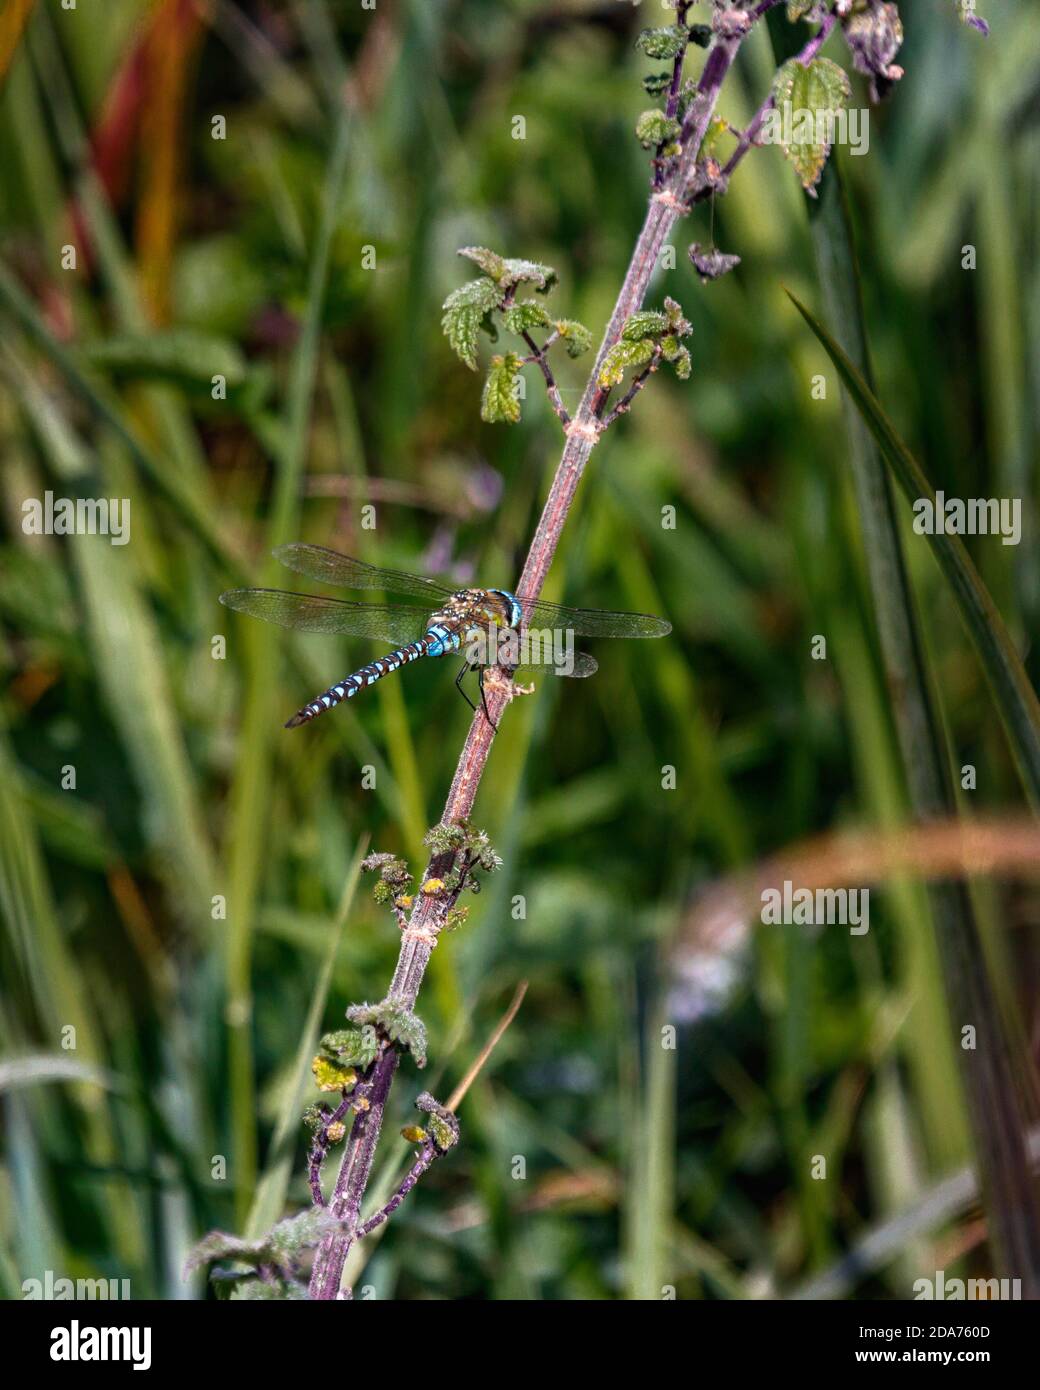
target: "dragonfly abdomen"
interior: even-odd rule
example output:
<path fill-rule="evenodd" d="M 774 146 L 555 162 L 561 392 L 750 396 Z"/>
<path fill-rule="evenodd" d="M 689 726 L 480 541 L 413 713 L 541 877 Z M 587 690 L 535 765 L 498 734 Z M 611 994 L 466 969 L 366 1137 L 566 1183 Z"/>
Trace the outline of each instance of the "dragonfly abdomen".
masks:
<path fill-rule="evenodd" d="M 422 638 L 390 653 L 361 668 L 299 710 L 286 724 L 286 728 L 298 727 L 324 713 L 345 699 L 350 698 L 388 674 L 421 657 L 433 654 L 444 654 L 440 650 L 433 652 L 433 629 Z"/>

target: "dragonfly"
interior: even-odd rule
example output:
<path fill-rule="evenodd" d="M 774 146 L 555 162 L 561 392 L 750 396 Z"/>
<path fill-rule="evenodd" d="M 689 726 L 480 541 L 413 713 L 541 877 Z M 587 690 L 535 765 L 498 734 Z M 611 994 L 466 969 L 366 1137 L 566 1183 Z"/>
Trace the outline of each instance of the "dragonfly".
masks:
<path fill-rule="evenodd" d="M 520 667 L 552 667 L 559 674 L 582 678 L 592 675 L 599 665 L 589 654 L 573 651 L 572 636 L 651 638 L 668 635 L 672 626 L 664 619 L 637 613 L 571 608 L 525 597 L 499 587 L 455 589 L 432 578 L 381 568 L 317 545 L 292 543 L 276 547 L 272 555 L 288 568 L 312 580 L 351 590 L 374 590 L 421 599 L 421 604 L 369 603 L 267 588 L 240 588 L 221 593 L 219 602 L 232 609 L 296 631 L 357 636 L 398 644 L 392 651 L 353 672 L 295 713 L 284 725 L 290 729 L 306 724 L 395 671 L 423 657 L 443 657 L 465 651 L 467 657 L 454 683 L 473 710 L 477 709 L 460 684 L 467 672 L 477 668 L 483 712 L 493 727 L 484 692 L 484 671 L 493 663 L 511 671 Z M 569 655 L 561 655 L 564 637 Z M 524 641 L 533 634 L 542 641 Z"/>

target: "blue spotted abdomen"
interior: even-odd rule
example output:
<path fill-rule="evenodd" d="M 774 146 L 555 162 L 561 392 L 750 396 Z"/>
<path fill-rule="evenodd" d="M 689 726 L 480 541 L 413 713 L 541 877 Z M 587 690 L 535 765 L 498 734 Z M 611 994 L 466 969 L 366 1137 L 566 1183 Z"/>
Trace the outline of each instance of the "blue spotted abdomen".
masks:
<path fill-rule="evenodd" d="M 445 654 L 450 648 L 443 644 L 441 633 L 446 640 L 452 635 L 445 629 L 432 627 L 424 637 L 392 652 L 361 668 L 299 710 L 286 724 L 286 728 L 298 727 L 324 713 L 342 701 L 350 698 L 388 674 L 423 656 Z"/>

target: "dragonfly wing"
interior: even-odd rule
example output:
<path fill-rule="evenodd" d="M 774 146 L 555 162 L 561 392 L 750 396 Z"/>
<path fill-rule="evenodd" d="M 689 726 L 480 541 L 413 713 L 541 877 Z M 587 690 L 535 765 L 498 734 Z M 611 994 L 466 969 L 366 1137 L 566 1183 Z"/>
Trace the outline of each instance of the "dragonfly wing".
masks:
<path fill-rule="evenodd" d="M 592 609 L 569 608 L 541 600 L 529 603 L 519 596 L 524 606 L 528 628 L 547 628 L 570 632 L 579 636 L 622 638 L 645 638 L 662 637 L 671 632 L 671 624 L 660 618 L 645 614 Z"/>
<path fill-rule="evenodd" d="M 309 578 L 336 586 L 355 589 L 373 589 L 428 598 L 431 609 L 439 607 L 442 599 L 453 591 L 439 582 L 422 576 L 376 567 L 324 547 L 301 543 L 290 543 L 276 548 L 272 553 L 285 566 Z"/>
<path fill-rule="evenodd" d="M 304 632 L 350 635 L 403 644 L 418 639 L 426 630 L 430 610 L 423 607 L 408 605 L 379 605 L 359 604 L 337 599 L 266 589 L 236 589 L 220 594 L 220 602 L 228 607 L 277 625 Z"/>
<path fill-rule="evenodd" d="M 520 663 L 518 669 L 522 671 L 532 669 L 549 670 L 558 675 L 576 678 L 585 678 L 594 674 L 598 669 L 598 662 L 589 654 L 581 652 L 573 652 L 571 669 L 567 669 L 547 653 L 544 659 L 536 659 L 538 654 L 530 653 L 531 658 Z"/>

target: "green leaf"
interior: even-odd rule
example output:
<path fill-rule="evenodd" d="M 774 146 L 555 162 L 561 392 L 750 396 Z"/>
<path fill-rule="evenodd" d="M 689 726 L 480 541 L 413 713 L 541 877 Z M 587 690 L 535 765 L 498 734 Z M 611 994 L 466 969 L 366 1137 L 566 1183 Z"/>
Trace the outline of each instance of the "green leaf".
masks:
<path fill-rule="evenodd" d="M 623 340 L 635 342 L 648 337 L 658 337 L 670 327 L 668 315 L 660 311 L 642 310 L 631 315 L 626 319 L 621 336 Z"/>
<path fill-rule="evenodd" d="M 429 1137 L 433 1138 L 434 1143 L 439 1152 L 445 1153 L 458 1143 L 460 1132 L 459 1124 L 456 1115 L 437 1102 L 429 1092 L 422 1092 L 415 1100 L 416 1107 L 428 1115 Z"/>
<path fill-rule="evenodd" d="M 514 353 L 494 356 L 483 389 L 481 405 L 481 418 L 487 423 L 518 423 L 521 415 L 520 404 L 516 388 L 520 365 L 520 357 Z"/>
<path fill-rule="evenodd" d="M 672 365 L 678 378 L 684 380 L 689 378 L 692 366 L 691 356 L 688 349 L 679 342 L 678 338 L 670 335 L 661 341 L 662 357 Z"/>
<path fill-rule="evenodd" d="M 353 1067 L 345 1067 L 323 1055 L 319 1054 L 312 1059 L 312 1072 L 315 1084 L 319 1090 L 326 1092 L 346 1092 L 352 1090 L 357 1082 L 357 1073 Z"/>
<path fill-rule="evenodd" d="M 1040 806 L 1040 704 L 1004 621 L 959 536 L 938 532 L 928 536 L 938 563 L 948 583 L 992 689 L 1025 785 L 1035 806 Z M 912 504 L 927 498 L 935 508 L 935 495 L 928 480 L 858 370 L 831 335 L 790 291 L 786 292 L 824 348 L 839 373 L 851 399 L 866 424 L 903 491 Z"/>
<path fill-rule="evenodd" d="M 788 21 L 793 22 L 806 18 L 817 4 L 819 0 L 787 0 L 786 13 Z"/>
<path fill-rule="evenodd" d="M 692 324 L 685 318 L 681 305 L 671 297 L 666 297 L 664 301 L 664 307 L 667 318 L 668 326 L 671 332 L 681 338 L 689 337 L 692 332 Z"/>
<path fill-rule="evenodd" d="M 327 1056 L 343 1066 L 365 1069 L 374 1061 L 378 1051 L 378 1046 L 371 1034 L 358 1029 L 342 1029 L 323 1035 L 320 1041 L 320 1049 Z"/>
<path fill-rule="evenodd" d="M 662 355 L 666 361 L 672 364 L 678 378 L 682 380 L 688 379 L 692 365 L 689 350 L 679 342 L 678 336 L 670 335 L 661 340 L 661 347 Z"/>
<path fill-rule="evenodd" d="M 533 283 L 537 291 L 545 293 L 551 289 L 558 279 L 557 273 L 553 268 L 543 264 L 519 258 L 505 258 L 487 248 L 479 247 L 461 248 L 458 254 L 473 260 L 503 292 L 522 283 Z"/>
<path fill-rule="evenodd" d="M 505 261 L 502 256 L 487 248 L 473 246 L 460 249 L 457 254 L 467 258 L 476 263 L 485 274 L 497 282 L 501 279 L 505 266 Z"/>
<path fill-rule="evenodd" d="M 660 97 L 670 88 L 673 73 L 667 70 L 662 72 L 645 76 L 642 80 L 643 87 L 647 94 L 653 97 Z"/>
<path fill-rule="evenodd" d="M 833 141 L 833 117 L 845 107 L 850 91 L 849 79 L 842 68 L 827 59 L 817 58 L 805 67 L 795 58 L 782 65 L 774 80 L 773 92 L 784 154 L 794 166 L 805 191 L 812 193 L 821 175 Z"/>
<path fill-rule="evenodd" d="M 449 1123 L 439 1115 L 431 1113 L 428 1123 L 430 1133 L 438 1150 L 443 1153 L 447 1151 L 459 1142 L 457 1130 L 453 1130 Z"/>
<path fill-rule="evenodd" d="M 685 50 L 690 34 L 684 25 L 675 25 L 644 29 L 638 36 L 634 45 L 648 57 L 656 60 L 673 58 Z"/>
<path fill-rule="evenodd" d="M 535 328 L 548 326 L 551 322 L 550 316 L 544 307 L 535 301 L 527 300 L 511 306 L 503 315 L 503 323 L 508 331 L 518 336 Z"/>
<path fill-rule="evenodd" d="M 499 283 L 503 289 L 512 288 L 522 283 L 531 283 L 535 286 L 536 292 L 547 293 L 553 288 L 559 278 L 554 268 L 547 265 L 523 259 L 506 259 L 503 263 L 504 268 L 499 278 Z"/>
<path fill-rule="evenodd" d="M 613 387 L 620 383 L 627 368 L 634 367 L 641 367 L 651 360 L 654 354 L 654 345 L 651 339 L 645 338 L 638 341 L 632 341 L 623 338 L 607 352 L 602 362 L 597 382 L 601 388 Z"/>
<path fill-rule="evenodd" d="M 352 1005 L 346 1010 L 349 1021 L 362 1025 L 373 1025 L 392 1041 L 399 1042 L 410 1051 L 417 1066 L 421 1068 L 426 1065 L 426 1029 L 420 1018 L 405 1006 L 401 1000 L 394 996 L 389 996 L 377 1004 Z"/>
<path fill-rule="evenodd" d="M 588 351 L 592 344 L 592 335 L 589 329 L 576 320 L 563 319 L 555 321 L 554 327 L 565 345 L 566 351 L 569 357 L 576 358 Z"/>
<path fill-rule="evenodd" d="M 667 117 L 663 111 L 657 108 L 653 108 L 641 113 L 636 122 L 635 133 L 641 145 L 647 149 L 653 148 L 675 139 L 680 132 L 681 126 L 677 120 Z"/>
<path fill-rule="evenodd" d="M 452 348 L 463 362 L 472 370 L 477 370 L 476 352 L 478 339 L 485 315 L 502 301 L 502 291 L 493 279 L 482 277 L 457 288 L 445 301 L 443 306 L 442 328 Z"/>
<path fill-rule="evenodd" d="M 186 1260 L 184 1268 L 185 1277 L 197 1267 L 223 1259 L 230 1259 L 255 1267 L 272 1264 L 286 1271 L 303 1251 L 313 1247 L 329 1232 L 342 1229 L 343 1225 L 326 1208 L 316 1208 L 279 1222 L 259 1240 L 249 1241 L 221 1231 L 213 1231 L 197 1243 Z"/>

